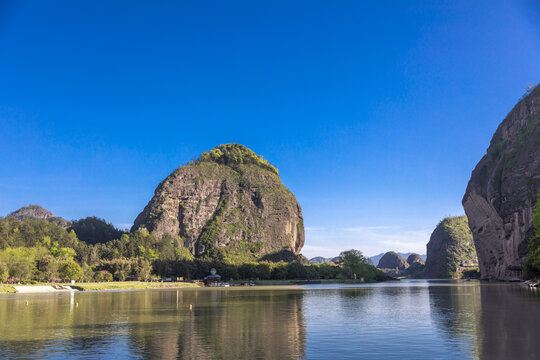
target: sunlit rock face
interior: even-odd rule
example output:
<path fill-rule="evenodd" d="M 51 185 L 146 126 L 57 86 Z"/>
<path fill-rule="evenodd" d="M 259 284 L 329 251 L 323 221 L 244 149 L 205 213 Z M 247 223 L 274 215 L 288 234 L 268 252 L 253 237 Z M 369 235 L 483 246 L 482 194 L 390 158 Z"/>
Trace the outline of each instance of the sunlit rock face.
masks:
<path fill-rule="evenodd" d="M 383 269 L 397 269 L 397 271 L 402 271 L 409 267 L 409 265 L 405 259 L 395 252 L 389 251 L 383 255 L 383 256 L 379 261 L 377 267 Z"/>
<path fill-rule="evenodd" d="M 473 172 L 463 199 L 463 204 L 473 234 L 481 275 L 485 279 L 514 280 L 522 278 L 522 269 L 528 253 L 528 244 L 533 235 L 532 216 L 537 193 L 540 188 L 540 87 L 537 86 L 531 93 L 521 99 L 499 126 L 492 139 L 486 154 L 477 165 Z"/>
<path fill-rule="evenodd" d="M 457 216 L 443 219 L 437 226 L 431 235 L 430 240 L 427 245 L 427 256 L 424 276 L 427 278 L 462 278 L 463 272 L 477 267 L 478 263 L 471 231 L 466 216 Z"/>
<path fill-rule="evenodd" d="M 28 205 L 17 210 L 9 214 L 20 220 L 33 219 L 42 220 L 46 220 L 51 222 L 55 222 L 64 227 L 68 226 L 72 223 L 60 217 L 55 216 L 52 212 L 38 205 Z"/>
<path fill-rule="evenodd" d="M 145 228 L 158 238 L 167 234 L 175 238 L 196 256 L 208 254 L 246 260 L 265 258 L 280 260 L 292 260 L 299 254 L 305 239 L 302 211 L 295 197 L 282 183 L 277 170 L 261 157 L 242 145 L 236 144 L 229 144 L 219 146 L 208 152 L 203 153 L 199 159 L 177 169 L 159 184 L 152 199 L 136 219 L 132 230 Z"/>

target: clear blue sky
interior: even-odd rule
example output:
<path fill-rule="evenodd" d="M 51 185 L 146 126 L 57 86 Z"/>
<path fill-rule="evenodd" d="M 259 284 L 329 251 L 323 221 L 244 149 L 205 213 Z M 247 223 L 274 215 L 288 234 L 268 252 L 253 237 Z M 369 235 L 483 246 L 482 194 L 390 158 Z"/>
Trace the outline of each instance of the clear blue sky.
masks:
<path fill-rule="evenodd" d="M 332 256 L 347 248 L 357 248 L 369 256 L 387 250 L 423 252 L 430 233 L 442 216 L 463 214 L 461 200 L 472 169 L 485 152 L 494 130 L 525 91 L 526 84 L 540 82 L 540 3 L 536 1 L 439 1 L 428 6 L 425 1 L 163 1 L 155 2 L 113 1 L 0 1 L 0 216 L 25 205 L 37 203 L 70 220 L 93 215 L 126 227 L 146 205 L 158 183 L 182 163 L 219 144 L 237 142 L 246 145 L 278 167 L 284 184 L 295 194 L 303 208 L 307 234 L 305 256 Z"/>

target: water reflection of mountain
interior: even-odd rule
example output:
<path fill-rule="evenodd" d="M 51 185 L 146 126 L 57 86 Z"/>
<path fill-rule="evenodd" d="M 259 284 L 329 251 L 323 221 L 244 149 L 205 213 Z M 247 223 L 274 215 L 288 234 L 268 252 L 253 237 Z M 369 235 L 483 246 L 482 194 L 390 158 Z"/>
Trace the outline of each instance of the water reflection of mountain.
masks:
<path fill-rule="evenodd" d="M 166 359 L 255 359 L 259 358 L 270 359 L 295 359 L 304 357 L 304 346 L 306 334 L 305 323 L 301 308 L 302 293 L 291 293 L 279 291 L 264 291 L 244 292 L 226 291 L 210 291 L 167 293 L 167 296 L 178 297 L 178 306 L 183 308 L 193 303 L 194 309 L 187 314 L 165 324 L 163 321 L 143 326 L 144 330 L 134 334 L 132 341 L 137 342 L 140 350 L 146 357 Z M 153 311 L 153 316 L 165 318 L 176 313 L 166 311 L 160 314 L 161 310 L 157 306 Z M 168 302 L 175 303 L 175 298 Z"/>
<path fill-rule="evenodd" d="M 448 347 L 453 347 L 458 349 L 463 352 L 464 357 L 479 356 L 478 339 L 480 327 L 479 323 L 481 307 L 480 302 L 480 287 L 475 284 L 461 284 L 464 286 L 454 286 L 456 283 L 442 282 L 439 284 L 433 283 L 429 288 L 431 315 L 433 321 L 436 325 Z"/>
<path fill-rule="evenodd" d="M 304 318 L 301 307 L 302 293 L 279 291 L 251 291 L 217 290 L 213 291 L 154 291 L 77 294 L 73 297 L 65 296 L 42 296 L 29 299 L 29 305 L 25 304 L 26 299 L 0 302 L 1 333 L 0 346 L 0 357 L 26 358 L 40 356 L 59 358 L 72 356 L 81 357 L 90 356 L 97 357 L 181 359 L 230 359 L 255 358 L 295 359 L 304 357 L 304 347 L 306 335 Z M 193 310 L 189 311 L 189 304 L 193 304 Z"/>
<path fill-rule="evenodd" d="M 540 353 L 537 347 L 537 342 L 540 337 L 540 297 L 535 294 L 526 294 L 530 290 L 509 284 L 487 284 L 483 283 L 471 286 L 430 286 L 429 290 L 432 319 L 447 342 L 449 347 L 457 347 L 461 349 L 467 354 L 483 359 L 540 359 Z"/>
<path fill-rule="evenodd" d="M 480 343 L 482 358 L 487 359 L 540 359 L 540 351 L 538 345 L 540 338 L 540 294 L 536 291 L 514 285 L 502 285 L 487 285 L 481 287 L 481 327 L 483 336 Z"/>

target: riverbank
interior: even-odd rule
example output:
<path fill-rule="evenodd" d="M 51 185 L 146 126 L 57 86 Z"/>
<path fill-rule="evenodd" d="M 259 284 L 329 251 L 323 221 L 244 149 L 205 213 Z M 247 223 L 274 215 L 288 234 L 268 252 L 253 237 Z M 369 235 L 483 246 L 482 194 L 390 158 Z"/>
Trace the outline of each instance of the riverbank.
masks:
<path fill-rule="evenodd" d="M 62 286 L 69 287 L 73 290 L 80 291 L 99 291 L 116 290 L 161 289 L 194 288 L 200 287 L 196 283 L 180 282 L 172 282 L 168 283 L 156 282 L 147 282 L 126 281 L 122 282 L 105 282 L 83 283 L 76 283 L 75 285 L 67 284 L 61 284 Z M 55 289 L 52 284 L 42 283 L 34 285 L 14 285 L 4 284 L 0 285 L 0 293 L 34 293 L 38 292 L 49 293 L 60 292 L 69 290 Z"/>

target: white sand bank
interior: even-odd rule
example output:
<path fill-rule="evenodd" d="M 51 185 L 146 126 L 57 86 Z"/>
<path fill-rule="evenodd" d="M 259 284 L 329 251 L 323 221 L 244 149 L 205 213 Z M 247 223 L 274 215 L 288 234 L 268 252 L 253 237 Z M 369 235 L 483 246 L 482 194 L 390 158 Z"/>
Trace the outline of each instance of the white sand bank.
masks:
<path fill-rule="evenodd" d="M 79 291 L 75 289 L 73 289 L 69 286 L 65 286 L 64 285 L 62 289 L 57 289 L 52 286 L 13 286 L 17 291 L 19 293 L 33 293 L 54 292 L 62 292 Z"/>

